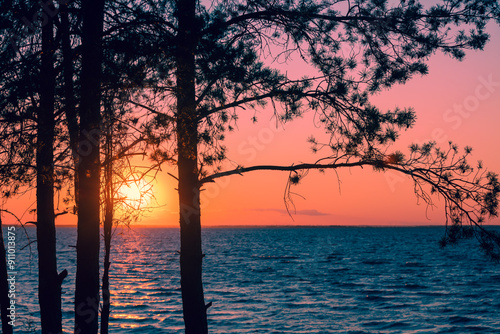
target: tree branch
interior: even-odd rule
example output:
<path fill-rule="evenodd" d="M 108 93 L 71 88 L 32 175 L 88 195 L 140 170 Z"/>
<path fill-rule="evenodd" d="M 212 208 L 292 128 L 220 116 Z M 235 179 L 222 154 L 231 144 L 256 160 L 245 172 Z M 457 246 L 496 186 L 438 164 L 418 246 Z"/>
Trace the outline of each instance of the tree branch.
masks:
<path fill-rule="evenodd" d="M 202 35 L 208 33 L 218 30 L 226 29 L 229 26 L 253 19 L 265 19 L 275 21 L 277 17 L 282 16 L 290 18 L 290 19 L 302 17 L 307 17 L 313 19 L 321 19 L 334 22 L 351 21 L 373 21 L 383 19 L 370 16 L 334 16 L 321 14 L 303 13 L 296 11 L 290 11 L 275 9 L 270 9 L 266 10 L 249 13 L 234 17 L 229 20 L 209 27 L 201 32 Z"/>
<path fill-rule="evenodd" d="M 239 167 L 233 170 L 222 172 L 216 173 L 203 178 L 199 181 L 201 185 L 208 182 L 214 182 L 215 179 L 236 174 L 240 175 L 253 171 L 260 171 L 264 170 L 271 171 L 297 171 L 301 170 L 324 169 L 334 169 L 344 167 L 352 167 L 375 166 L 379 166 L 384 162 L 377 160 L 362 160 L 355 162 L 348 162 L 328 164 L 309 163 L 305 163 L 296 165 L 285 166 L 273 165 L 259 165 L 248 167 Z"/>
<path fill-rule="evenodd" d="M 276 9 L 269 9 L 244 14 L 232 18 L 227 21 L 217 23 L 200 32 L 203 34 L 210 33 L 214 31 L 220 31 L 227 28 L 232 25 L 254 19 L 257 20 L 267 20 L 275 22 L 280 17 L 285 17 L 291 20 L 299 18 L 317 19 L 332 22 L 354 22 L 363 21 L 367 22 L 382 21 L 386 20 L 390 16 L 348 15 L 337 16 L 324 14 Z M 460 16 L 460 13 L 453 13 L 440 14 L 415 14 L 414 20 L 429 18 L 439 19 Z M 484 18 L 494 19 L 495 17 L 491 15 L 484 15 Z"/>
<path fill-rule="evenodd" d="M 224 110 L 237 107 L 244 104 L 256 101 L 260 101 L 265 99 L 274 97 L 280 94 L 284 93 L 280 91 L 274 91 L 261 95 L 255 96 L 243 98 L 243 99 L 235 101 L 231 103 L 223 105 L 219 107 L 214 108 L 200 114 L 198 118 L 200 120 L 214 113 Z"/>
<path fill-rule="evenodd" d="M 164 113 L 158 111 L 150 107 L 140 103 L 132 100 L 128 100 L 127 102 L 132 104 L 138 107 L 140 107 L 149 111 L 154 114 L 164 118 L 172 122 L 175 122 L 175 118 L 171 116 Z"/>

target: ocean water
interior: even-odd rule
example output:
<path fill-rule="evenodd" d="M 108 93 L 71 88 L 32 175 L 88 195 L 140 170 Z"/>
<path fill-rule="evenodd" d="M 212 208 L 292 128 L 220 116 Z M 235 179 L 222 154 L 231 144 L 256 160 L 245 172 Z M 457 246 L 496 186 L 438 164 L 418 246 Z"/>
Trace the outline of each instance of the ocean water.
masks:
<path fill-rule="evenodd" d="M 399 228 L 369 228 L 340 227 L 336 228 L 215 228 L 203 230 L 205 300 L 214 304 L 208 311 L 210 333 L 500 333 L 500 267 L 484 257 L 473 240 L 440 250 L 437 242 L 444 232 L 443 227 Z M 157 229 L 137 228 L 132 230 L 118 230 L 114 235 L 111 273 L 112 307 L 110 333 L 182 333 L 183 329 L 178 261 L 179 233 L 177 229 Z M 17 333 L 39 333 L 37 290 L 36 244 L 29 245 L 35 230 L 30 227 L 26 232 L 17 228 Z M 58 233 L 58 261 L 60 270 L 66 269 L 70 272 L 63 284 L 63 311 L 65 332 L 72 333 L 73 321 L 73 306 L 76 230 L 72 228 L 59 228 Z"/>

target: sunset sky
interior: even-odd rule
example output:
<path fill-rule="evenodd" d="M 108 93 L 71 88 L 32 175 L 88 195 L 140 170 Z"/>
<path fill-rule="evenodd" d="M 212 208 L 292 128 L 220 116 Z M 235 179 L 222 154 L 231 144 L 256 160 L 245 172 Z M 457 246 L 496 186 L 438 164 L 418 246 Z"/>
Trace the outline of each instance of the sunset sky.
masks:
<path fill-rule="evenodd" d="M 292 218 L 286 213 L 283 196 L 288 174 L 284 172 L 256 172 L 228 177 L 208 186 L 202 194 L 202 224 L 206 226 L 225 225 L 412 225 L 444 224 L 443 205 L 436 197 L 434 209 L 417 204 L 411 181 L 398 174 L 373 172 L 371 168 L 338 169 L 339 183 L 336 174 L 332 171 L 326 173 L 312 172 L 294 189 L 301 197 L 295 197 L 296 212 Z M 450 139 L 461 147 L 468 145 L 473 147 L 473 160 L 482 160 L 490 170 L 500 172 L 500 156 L 497 149 L 500 139 L 500 29 L 492 25 L 490 42 L 482 52 L 469 52 L 462 63 L 438 53 L 430 61 L 429 75 L 417 77 L 403 85 L 397 86 L 374 97 L 371 101 L 382 109 L 391 109 L 395 107 L 414 107 L 417 114 L 417 122 L 414 128 L 403 134 L 394 148 L 407 152 L 408 145 L 413 142 L 422 143 L 432 139 L 445 148 Z M 258 124 L 252 124 L 242 116 L 238 131 L 228 135 L 227 145 L 230 159 L 245 166 L 261 164 L 287 164 L 302 162 L 312 162 L 319 157 L 311 154 L 307 139 L 310 135 L 321 133 L 321 129 L 315 127 L 311 114 L 282 128 L 277 128 L 269 112 L 261 111 Z M 163 175 L 156 193 L 162 207 L 143 220 L 143 224 L 160 224 L 177 225 L 178 215 L 174 180 L 170 177 Z"/>
<path fill-rule="evenodd" d="M 332 171 L 323 174 L 311 172 L 294 191 L 304 197 L 295 197 L 296 212 L 292 214 L 293 219 L 286 213 L 283 197 L 288 174 L 284 172 L 256 172 L 228 177 L 207 186 L 202 194 L 202 226 L 229 225 L 417 225 L 444 224 L 443 205 L 436 197 L 437 208 L 427 209 L 424 204 L 418 205 L 414 195 L 411 181 L 398 174 L 373 172 L 371 168 L 338 169 L 338 176 Z M 423 77 L 416 77 L 404 85 L 397 86 L 372 98 L 372 102 L 382 109 L 392 109 L 396 107 L 414 107 L 417 114 L 417 122 L 414 128 L 403 134 L 394 148 L 406 152 L 410 142 L 422 143 L 433 139 L 444 148 L 450 139 L 461 147 L 468 145 L 473 147 L 473 160 L 482 160 L 489 170 L 500 172 L 500 156 L 498 152 L 500 137 L 500 28 L 492 25 L 489 30 L 493 36 L 483 52 L 468 52 L 465 61 L 459 62 L 441 54 L 435 55 L 429 63 L 429 74 Z M 276 126 L 269 111 L 262 110 L 259 114 L 259 123 L 253 124 L 242 114 L 237 130 L 227 136 L 228 155 L 231 160 L 245 166 L 264 164 L 287 165 L 300 162 L 313 162 L 320 156 L 312 155 L 306 139 L 313 134 L 320 134 L 322 130 L 314 126 L 314 120 L 310 114 L 287 125 L 284 129 Z M 176 181 L 166 173 L 177 173 L 166 167 L 153 188 L 158 208 L 152 210 L 142 221 L 140 225 L 155 225 L 178 226 L 178 209 Z M 4 208 L 23 216 L 23 221 L 33 220 L 34 215 L 25 212 L 28 203 L 35 203 L 34 192 L 4 204 Z M 59 224 L 75 223 L 77 219 L 65 216 L 57 219 Z M 301 68 L 290 62 L 288 69 L 300 73 Z M 4 221 L 9 222 L 7 215 Z"/>

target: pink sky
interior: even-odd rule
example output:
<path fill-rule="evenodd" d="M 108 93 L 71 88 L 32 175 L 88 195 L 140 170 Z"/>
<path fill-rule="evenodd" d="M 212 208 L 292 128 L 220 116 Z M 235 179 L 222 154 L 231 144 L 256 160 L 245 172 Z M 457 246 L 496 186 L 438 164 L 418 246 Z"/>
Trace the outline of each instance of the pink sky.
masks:
<path fill-rule="evenodd" d="M 436 199 L 437 208 L 426 210 L 426 205 L 417 205 L 411 181 L 396 174 L 375 173 L 370 169 L 353 168 L 349 170 L 339 170 L 340 186 L 334 172 L 323 173 L 311 172 L 295 190 L 306 199 L 297 197 L 295 201 L 297 213 L 291 219 L 285 211 L 283 195 L 288 173 L 278 172 L 257 172 L 243 176 L 232 176 L 213 185 L 208 185 L 204 195 L 202 220 L 205 225 L 264 224 L 299 224 L 325 224 L 330 225 L 359 224 L 364 225 L 443 224 L 443 208 L 440 201 Z M 450 139 L 462 147 L 468 145 L 474 147 L 473 160 L 481 159 L 490 170 L 500 172 L 500 158 L 497 148 L 500 138 L 500 29 L 496 27 L 492 31 L 491 41 L 483 52 L 469 52 L 465 60 L 460 63 L 440 54 L 431 58 L 429 75 L 415 78 L 406 84 L 395 87 L 374 97 L 372 101 L 382 109 L 413 106 L 418 116 L 415 127 L 403 134 L 395 147 L 404 151 L 411 142 L 434 140 L 445 147 Z M 314 161 L 316 157 L 310 153 L 307 137 L 318 132 L 309 116 L 290 124 L 283 130 L 276 128 L 272 120 L 262 111 L 259 124 L 240 123 L 239 131 L 228 136 L 229 157 L 235 161 L 246 166 L 265 163 L 284 164 Z M 168 215 L 170 221 L 177 221 L 176 211 L 174 206 Z M 162 219 L 150 219 L 152 223 Z"/>
<path fill-rule="evenodd" d="M 202 195 L 202 222 L 203 226 L 226 225 L 414 225 L 444 224 L 442 203 L 436 198 L 437 208 L 427 209 L 425 205 L 418 205 L 414 195 L 411 181 L 396 174 L 375 173 L 369 168 L 338 169 L 338 176 L 332 171 L 322 174 L 312 171 L 294 191 L 304 196 L 295 198 L 296 212 L 292 218 L 286 213 L 283 198 L 288 173 L 280 172 L 256 172 L 240 176 L 232 176 L 207 186 Z M 411 142 L 437 141 L 441 145 L 446 145 L 449 139 L 461 146 L 469 145 L 474 148 L 473 159 L 482 160 L 488 169 L 500 172 L 500 158 L 497 146 L 500 140 L 500 29 L 495 26 L 490 29 L 493 37 L 483 52 L 469 52 L 465 60 L 460 62 L 439 54 L 431 58 L 428 76 L 415 78 L 406 84 L 395 87 L 372 98 L 372 102 L 382 109 L 391 109 L 395 107 L 414 107 L 418 116 L 415 127 L 403 134 L 394 148 L 404 151 Z M 310 135 L 319 133 L 321 129 L 315 128 L 311 114 L 288 125 L 285 129 L 277 128 L 267 112 L 263 110 L 257 124 L 253 124 L 242 116 L 238 131 L 227 135 L 228 156 L 234 161 L 245 166 L 260 164 L 286 164 L 314 161 L 318 157 L 311 154 L 307 140 Z M 152 211 L 140 224 L 178 226 L 178 207 L 174 179 L 163 172 L 154 188 L 159 208 Z M 5 203 L 4 207 L 22 215 L 28 203 L 35 203 L 34 193 L 24 195 L 20 200 Z M 75 222 L 74 218 L 60 218 L 59 223 Z M 300 69 L 290 64 L 289 69 L 300 73 Z M 33 219 L 31 215 L 25 214 L 22 221 Z"/>

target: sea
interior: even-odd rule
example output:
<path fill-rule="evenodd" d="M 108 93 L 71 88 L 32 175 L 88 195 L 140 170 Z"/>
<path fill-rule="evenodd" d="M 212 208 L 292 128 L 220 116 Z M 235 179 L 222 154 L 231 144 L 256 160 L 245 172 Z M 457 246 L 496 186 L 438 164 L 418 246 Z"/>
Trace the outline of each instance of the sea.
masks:
<path fill-rule="evenodd" d="M 491 261 L 483 254 L 474 240 L 462 242 L 457 245 L 440 248 L 438 242 L 444 233 L 444 227 L 265 227 L 261 228 L 203 228 L 205 301 L 213 304 L 208 310 L 209 333 L 450 333 L 500 333 L 500 265 Z M 114 233 L 111 260 L 111 308 L 110 333 L 183 333 L 179 267 L 179 230 L 171 228 L 119 228 Z M 39 312 L 37 296 L 37 254 L 34 228 L 16 227 L 16 333 L 40 333 Z M 69 273 L 63 284 L 63 324 L 65 333 L 73 333 L 76 228 L 64 227 L 58 229 L 58 266 L 60 271 L 66 269 Z"/>

